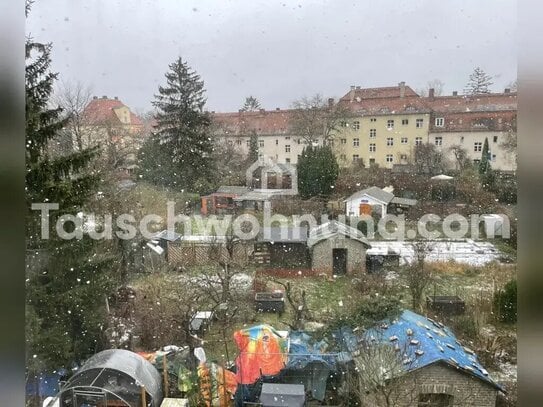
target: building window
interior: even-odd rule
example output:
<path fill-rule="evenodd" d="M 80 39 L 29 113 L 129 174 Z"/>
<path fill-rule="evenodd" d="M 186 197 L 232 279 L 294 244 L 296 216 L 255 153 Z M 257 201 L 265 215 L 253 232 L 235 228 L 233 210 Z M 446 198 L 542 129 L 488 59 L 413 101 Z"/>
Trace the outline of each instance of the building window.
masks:
<path fill-rule="evenodd" d="M 408 125 L 409 121 L 408 119 L 402 119 L 402 125 Z"/>
<path fill-rule="evenodd" d="M 369 151 L 372 152 L 376 152 L 376 144 L 374 143 L 370 143 L 369 146 Z"/>
<path fill-rule="evenodd" d="M 369 161 L 370 166 L 376 165 L 375 164 L 375 158 L 370 158 Z"/>
<path fill-rule="evenodd" d="M 422 137 L 416 137 L 415 140 L 415 145 L 422 145 Z"/>
<path fill-rule="evenodd" d="M 341 144 L 346 144 L 347 142 L 346 138 L 341 138 Z"/>
<path fill-rule="evenodd" d="M 259 147 L 264 147 L 264 140 L 259 140 Z"/>
<path fill-rule="evenodd" d="M 333 147 L 334 145 L 334 140 L 329 140 L 328 143 L 329 146 Z"/>
<path fill-rule="evenodd" d="M 291 159 L 290 158 L 286 158 L 285 161 L 286 163 L 290 163 L 291 161 Z"/>
<path fill-rule="evenodd" d="M 393 161 L 393 155 L 391 154 L 387 154 L 386 157 L 386 162 L 388 163 L 392 163 Z"/>
<path fill-rule="evenodd" d="M 354 138 L 353 141 L 353 147 L 359 147 L 360 143 L 359 138 Z"/>
<path fill-rule="evenodd" d="M 493 142 L 496 143 L 498 142 L 498 136 L 494 136 L 493 138 Z"/>
<path fill-rule="evenodd" d="M 230 146 L 234 145 L 233 144 L 233 141 L 231 140 L 227 140 L 227 144 Z"/>
<path fill-rule="evenodd" d="M 290 136 L 286 136 L 285 139 L 286 140 L 290 140 Z"/>
<path fill-rule="evenodd" d="M 280 144 L 279 143 L 279 140 L 278 139 L 274 140 L 276 141 L 276 145 Z"/>
<path fill-rule="evenodd" d="M 407 155 L 405 154 L 401 154 L 400 157 L 401 160 L 403 161 L 407 161 Z"/>
<path fill-rule="evenodd" d="M 444 118 L 440 118 L 442 117 L 438 118 L 435 118 L 435 126 L 438 127 L 443 127 L 444 125 Z"/>
<path fill-rule="evenodd" d="M 345 121 L 340 121 L 340 126 L 343 127 L 347 127 L 347 122 Z"/>
<path fill-rule="evenodd" d="M 360 128 L 360 122 L 358 121 L 354 121 L 353 124 L 353 129 L 355 130 L 359 130 Z"/>
<path fill-rule="evenodd" d="M 236 140 L 236 144 L 239 146 L 243 145 L 242 144 L 242 140 L 238 140 L 240 139 Z"/>
<path fill-rule="evenodd" d="M 475 165 L 479 165 L 479 164 L 481 160 L 479 159 L 474 159 L 473 162 Z"/>
<path fill-rule="evenodd" d="M 393 129 L 394 127 L 394 120 L 390 119 L 388 120 L 387 121 L 387 128 L 389 129 Z"/>
<path fill-rule="evenodd" d="M 370 118 L 370 122 L 376 122 L 376 118 Z"/>
<path fill-rule="evenodd" d="M 484 143 L 480 142 L 474 142 L 474 151 L 477 152 L 481 152 L 482 150 L 482 144 Z"/>
<path fill-rule="evenodd" d="M 461 136 L 461 137 L 460 141 L 463 142 L 464 142 L 464 136 Z"/>
<path fill-rule="evenodd" d="M 442 393 L 422 393 L 424 394 L 419 394 L 418 407 L 452 407 L 453 405 L 454 399 L 453 395 L 446 394 Z"/>
<path fill-rule="evenodd" d="M 435 138 L 435 145 L 437 146 L 441 146 L 442 144 L 442 137 L 440 136 L 436 137 Z"/>
<path fill-rule="evenodd" d="M 250 139 L 246 140 L 246 146 L 249 147 L 250 147 Z"/>
<path fill-rule="evenodd" d="M 357 162 L 360 158 L 359 155 L 355 154 L 354 156 L 353 154 L 353 162 Z"/>
<path fill-rule="evenodd" d="M 492 154 L 492 158 L 491 161 L 496 161 L 496 154 Z"/>
<path fill-rule="evenodd" d="M 291 150 L 290 145 L 285 145 L 285 151 L 286 153 L 290 153 Z"/>
<path fill-rule="evenodd" d="M 370 129 L 369 137 L 372 138 L 376 138 L 376 129 Z"/>
<path fill-rule="evenodd" d="M 406 137 L 402 137 L 401 140 L 401 144 L 407 144 L 408 142 L 408 138 Z"/>
<path fill-rule="evenodd" d="M 341 154 L 340 157 L 341 160 L 345 161 L 346 159 L 346 155 L 345 154 Z"/>
<path fill-rule="evenodd" d="M 423 126 L 423 121 L 424 123 L 423 119 L 416 119 L 416 128 L 422 128 Z"/>
<path fill-rule="evenodd" d="M 393 146 L 394 142 L 394 138 L 390 137 L 388 138 L 387 139 L 387 146 Z"/>

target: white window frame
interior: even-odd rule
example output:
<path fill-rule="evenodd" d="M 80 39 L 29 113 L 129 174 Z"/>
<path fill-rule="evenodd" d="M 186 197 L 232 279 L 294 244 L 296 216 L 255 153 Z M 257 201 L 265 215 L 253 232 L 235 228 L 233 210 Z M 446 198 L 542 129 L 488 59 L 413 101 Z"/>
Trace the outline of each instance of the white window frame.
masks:
<path fill-rule="evenodd" d="M 436 136 L 434 142 L 436 146 L 442 146 L 443 141 L 443 137 L 441 136 Z"/>
<path fill-rule="evenodd" d="M 394 144 L 394 138 L 392 137 L 387 137 L 386 145 L 389 146 L 393 146 Z"/>
<path fill-rule="evenodd" d="M 377 130 L 378 129 L 372 128 L 369 133 L 369 138 L 376 138 Z"/>
<path fill-rule="evenodd" d="M 376 144 L 374 143 L 370 143 L 369 146 L 369 152 L 376 152 Z"/>
<path fill-rule="evenodd" d="M 353 138 L 353 147 L 359 147 L 360 145 L 360 139 L 358 138 Z"/>
<path fill-rule="evenodd" d="M 386 162 L 388 163 L 392 163 L 393 161 L 393 155 L 391 154 L 387 154 L 386 157 Z"/>
<path fill-rule="evenodd" d="M 435 126 L 438 127 L 444 127 L 444 118 L 442 117 L 436 117 L 435 120 Z"/>
<path fill-rule="evenodd" d="M 401 144 L 408 144 L 408 138 L 406 137 L 402 137 L 401 140 Z"/>
<path fill-rule="evenodd" d="M 394 119 L 388 119 L 387 122 L 387 129 L 394 129 Z"/>
<path fill-rule="evenodd" d="M 417 119 L 416 120 L 416 128 L 423 128 L 424 123 L 424 119 L 420 118 L 419 118 Z"/>

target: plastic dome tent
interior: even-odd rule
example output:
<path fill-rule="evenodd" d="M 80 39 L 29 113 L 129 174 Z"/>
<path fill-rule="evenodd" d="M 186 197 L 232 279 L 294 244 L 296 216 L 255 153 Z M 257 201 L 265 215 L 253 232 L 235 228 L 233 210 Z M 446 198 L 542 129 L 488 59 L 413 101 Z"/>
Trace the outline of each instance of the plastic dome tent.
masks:
<path fill-rule="evenodd" d="M 153 365 L 138 354 L 126 350 L 116 349 L 101 351 L 88 359 L 85 363 L 70 379 L 62 388 L 58 396 L 60 407 L 78 407 L 99 405 L 106 407 L 113 406 L 140 407 L 144 406 L 151 407 L 159 407 L 163 397 L 161 379 L 160 375 Z"/>

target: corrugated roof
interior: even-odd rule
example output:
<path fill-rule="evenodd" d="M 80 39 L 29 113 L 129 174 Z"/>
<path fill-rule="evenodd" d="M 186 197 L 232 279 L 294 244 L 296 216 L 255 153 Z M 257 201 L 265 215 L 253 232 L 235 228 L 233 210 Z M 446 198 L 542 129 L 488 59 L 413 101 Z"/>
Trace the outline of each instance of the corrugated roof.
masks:
<path fill-rule="evenodd" d="M 357 192 L 353 194 L 344 201 L 351 201 L 349 200 L 357 199 L 365 195 L 367 195 L 387 204 L 394 198 L 393 194 L 375 186 L 373 186 Z"/>
<path fill-rule="evenodd" d="M 390 202 L 391 203 L 401 205 L 413 206 L 417 204 L 417 200 L 413 199 L 404 198 L 394 196 Z"/>
<path fill-rule="evenodd" d="M 405 309 L 398 319 L 391 322 L 386 320 L 379 323 L 373 328 L 364 332 L 362 336 L 367 343 L 384 343 L 397 344 L 400 349 L 408 353 L 405 357 L 405 368 L 407 372 L 415 370 L 438 362 L 442 362 L 465 373 L 472 375 L 501 390 L 501 386 L 493 380 L 481 364 L 473 351 L 460 343 L 450 329 L 439 322 Z"/>
<path fill-rule="evenodd" d="M 267 227 L 263 228 L 261 233 L 259 233 L 258 240 L 262 242 L 295 243 L 305 243 L 308 238 L 308 228 L 305 226 L 296 227 L 288 226 L 283 227 Z"/>
<path fill-rule="evenodd" d="M 356 240 L 362 243 L 367 247 L 371 247 L 370 243 L 363 234 L 359 230 L 334 220 L 328 222 L 311 229 L 307 243 L 310 248 L 321 241 L 326 240 L 337 235 L 342 235 L 348 238 Z"/>

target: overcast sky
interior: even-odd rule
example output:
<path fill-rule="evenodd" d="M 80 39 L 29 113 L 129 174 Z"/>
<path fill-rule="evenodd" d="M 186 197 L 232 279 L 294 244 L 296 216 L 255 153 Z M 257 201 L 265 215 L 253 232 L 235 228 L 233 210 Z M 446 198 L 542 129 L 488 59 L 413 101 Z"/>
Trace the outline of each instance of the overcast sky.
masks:
<path fill-rule="evenodd" d="M 133 0 L 36 0 L 25 30 L 37 40 L 53 43 L 53 68 L 67 82 L 79 81 L 91 87 L 94 95 L 117 96 L 134 110 L 147 110 L 171 63 L 180 55 L 204 80 L 208 99 L 207 110 L 236 111 L 248 95 L 255 95 L 266 109 L 289 107 L 292 101 L 302 96 L 320 93 L 327 97 L 341 97 L 353 84 L 364 87 L 393 86 L 403 80 L 414 89 L 423 88 L 428 81 L 437 78 L 445 82 L 445 92 L 462 91 L 473 68 L 478 65 L 494 77 L 494 90 L 501 90 L 516 77 L 517 45 L 517 13 L 515 0 L 460 0 L 296 1 L 250 0 L 245 1 Z"/>

